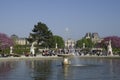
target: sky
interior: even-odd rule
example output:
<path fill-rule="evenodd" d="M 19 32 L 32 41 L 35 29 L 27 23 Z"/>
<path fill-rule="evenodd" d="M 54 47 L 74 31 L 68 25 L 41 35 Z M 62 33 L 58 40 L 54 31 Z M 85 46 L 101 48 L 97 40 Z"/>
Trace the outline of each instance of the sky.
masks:
<path fill-rule="evenodd" d="M 10 36 L 14 34 L 15 34 L 20 37 L 28 37 L 30 32 L 32 32 L 32 30 L 37 23 L 40 22 L 45 23 L 48 27 L 53 33 L 54 35 L 58 35 L 64 38 L 71 38 L 75 40 L 82 39 L 80 38 L 84 37 L 87 32 L 91 32 L 92 33 L 96 32 L 98 33 L 100 37 L 113 36 L 120 36 L 120 0 L 0 0 L 0 33 L 4 33 Z"/>

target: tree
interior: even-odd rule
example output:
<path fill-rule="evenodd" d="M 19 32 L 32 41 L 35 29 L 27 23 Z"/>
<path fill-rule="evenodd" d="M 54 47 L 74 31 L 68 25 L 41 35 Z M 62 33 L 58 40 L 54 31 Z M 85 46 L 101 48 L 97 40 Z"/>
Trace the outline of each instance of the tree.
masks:
<path fill-rule="evenodd" d="M 54 34 L 53 39 L 54 44 L 53 44 L 55 48 L 57 42 L 58 49 L 59 48 L 64 48 L 64 42 L 63 38 L 57 35 L 55 35 Z"/>
<path fill-rule="evenodd" d="M 76 47 L 82 48 L 83 44 L 82 38 L 81 40 L 77 40 L 76 43 Z"/>
<path fill-rule="evenodd" d="M 107 49 L 108 41 L 111 40 L 111 45 L 113 49 L 119 49 L 120 47 L 120 37 L 116 36 L 107 36 L 109 37 L 105 37 L 98 46 L 100 46 L 106 49 Z"/>
<path fill-rule="evenodd" d="M 5 34 L 4 33 L 0 33 L 0 50 L 4 51 L 5 50 L 10 48 L 10 46 L 13 46 L 13 42 L 12 39 Z"/>
<path fill-rule="evenodd" d="M 20 38 L 16 35 L 14 33 L 12 36 L 11 34 L 11 39 L 12 39 L 15 45 L 16 45 L 16 40 Z"/>
<path fill-rule="evenodd" d="M 82 39 L 77 41 L 76 43 L 76 47 L 78 47 L 82 48 L 83 47 L 83 43 L 85 43 L 85 47 L 89 48 L 93 47 L 93 41 L 92 43 L 91 39 L 82 38 Z"/>
<path fill-rule="evenodd" d="M 48 28 L 46 24 L 40 22 L 39 21 L 37 25 L 34 25 L 34 27 L 32 31 L 32 33 L 30 33 L 30 38 L 27 39 L 28 41 L 32 43 L 32 42 L 37 41 L 37 44 L 42 46 L 43 47 L 51 47 L 52 41 L 51 43 L 53 36 L 52 32 L 48 29 Z"/>
<path fill-rule="evenodd" d="M 102 43 L 97 44 L 97 47 L 101 47 L 105 49 L 106 50 L 107 50 L 108 44 L 108 43 L 111 39 L 111 43 L 112 49 L 114 54 L 119 54 L 120 56 L 120 37 L 116 36 L 110 36 L 103 38 L 104 39 L 100 42 Z"/>

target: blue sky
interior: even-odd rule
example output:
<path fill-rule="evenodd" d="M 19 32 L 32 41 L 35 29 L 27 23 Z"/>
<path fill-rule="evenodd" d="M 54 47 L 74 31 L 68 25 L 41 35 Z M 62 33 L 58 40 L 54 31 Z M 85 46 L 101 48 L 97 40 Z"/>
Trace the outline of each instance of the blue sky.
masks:
<path fill-rule="evenodd" d="M 0 32 L 8 34 L 9 36 L 13 34 L 15 34 L 19 36 L 20 37 L 28 37 L 30 32 L 32 32 L 33 27 L 39 22 L 42 22 L 46 24 L 53 33 L 55 35 L 59 35 L 65 38 L 68 37 L 69 37 L 76 40 L 81 38 L 88 32 L 98 32 L 100 36 L 100 37 L 111 36 L 120 36 L 120 0 L 0 0 Z M 67 28 L 67 32 L 66 30 Z"/>

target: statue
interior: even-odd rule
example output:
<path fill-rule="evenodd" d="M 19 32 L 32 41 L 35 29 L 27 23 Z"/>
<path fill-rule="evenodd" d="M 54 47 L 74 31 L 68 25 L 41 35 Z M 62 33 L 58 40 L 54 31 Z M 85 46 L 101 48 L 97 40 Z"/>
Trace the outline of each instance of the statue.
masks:
<path fill-rule="evenodd" d="M 13 47 L 11 45 L 10 50 L 10 54 L 13 54 Z"/>
<path fill-rule="evenodd" d="M 83 48 L 85 48 L 85 43 L 83 43 Z"/>
<path fill-rule="evenodd" d="M 35 49 L 34 44 L 37 42 L 33 42 L 30 49 L 30 52 L 34 57 L 35 53 Z"/>
<path fill-rule="evenodd" d="M 108 43 L 108 48 L 107 46 L 108 51 L 108 55 L 109 53 L 112 57 L 113 55 L 111 44 L 111 40 L 109 40 Z"/>
<path fill-rule="evenodd" d="M 56 50 L 58 48 L 58 44 L 56 42 Z"/>

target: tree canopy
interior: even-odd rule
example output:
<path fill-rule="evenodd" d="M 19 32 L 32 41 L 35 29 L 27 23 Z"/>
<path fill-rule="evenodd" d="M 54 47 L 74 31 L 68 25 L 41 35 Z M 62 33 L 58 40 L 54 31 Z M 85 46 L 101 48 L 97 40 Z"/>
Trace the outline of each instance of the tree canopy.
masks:
<path fill-rule="evenodd" d="M 9 46 L 13 46 L 13 42 L 12 39 L 5 34 L 4 33 L 0 33 L 0 50 L 6 50 L 4 49 L 11 47 Z"/>
<path fill-rule="evenodd" d="M 57 35 L 54 35 L 53 38 L 54 42 L 53 40 L 54 44 L 53 44 L 55 48 L 56 42 L 58 44 L 58 46 L 57 44 L 58 48 L 64 48 L 64 42 L 63 38 Z"/>
<path fill-rule="evenodd" d="M 108 45 L 108 41 L 111 40 L 111 44 L 113 48 L 120 48 L 120 37 L 116 36 L 109 36 L 104 38 L 99 46 L 104 47 L 106 47 Z"/>
<path fill-rule="evenodd" d="M 44 47 L 51 47 L 52 41 L 51 43 L 53 36 L 53 34 L 52 33 L 47 26 L 47 25 L 41 22 L 38 22 L 36 26 L 35 24 L 33 29 L 31 34 L 30 32 L 30 38 L 27 40 L 32 43 L 32 42 L 37 41 L 38 45 L 40 45 Z"/>
<path fill-rule="evenodd" d="M 83 43 L 85 43 L 85 47 L 90 48 L 93 46 L 93 41 L 92 43 L 91 39 L 87 39 L 83 38 L 79 40 L 76 42 L 76 47 L 82 48 L 83 47 Z"/>

